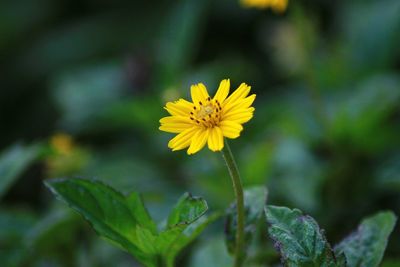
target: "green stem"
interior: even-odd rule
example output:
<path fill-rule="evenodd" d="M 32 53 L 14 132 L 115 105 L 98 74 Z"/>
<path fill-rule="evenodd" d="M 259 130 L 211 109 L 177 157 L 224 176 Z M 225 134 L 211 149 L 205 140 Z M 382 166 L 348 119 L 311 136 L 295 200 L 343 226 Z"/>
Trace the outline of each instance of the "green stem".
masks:
<path fill-rule="evenodd" d="M 236 199 L 237 217 L 237 223 L 236 242 L 234 267 L 238 267 L 242 266 L 244 255 L 244 203 L 243 189 L 238 169 L 232 153 L 230 148 L 228 142 L 225 142 L 225 146 L 222 151 L 222 154 L 228 168 L 229 174 L 230 174 Z"/>

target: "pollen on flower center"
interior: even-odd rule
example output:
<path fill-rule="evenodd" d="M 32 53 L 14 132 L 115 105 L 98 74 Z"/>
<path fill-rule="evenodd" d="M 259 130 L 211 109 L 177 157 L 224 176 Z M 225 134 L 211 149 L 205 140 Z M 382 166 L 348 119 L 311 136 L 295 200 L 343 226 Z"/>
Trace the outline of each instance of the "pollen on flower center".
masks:
<path fill-rule="evenodd" d="M 197 115 L 199 118 L 203 118 L 209 115 L 213 114 L 214 110 L 214 108 L 210 105 L 204 107 L 202 106 L 201 106 L 199 111 Z"/>
<path fill-rule="evenodd" d="M 209 96 L 204 103 L 200 101 L 198 103 L 194 103 L 192 111 L 190 113 L 190 119 L 197 124 L 209 128 L 216 126 L 217 126 L 220 121 L 221 117 L 221 106 L 218 100 L 211 99 Z"/>

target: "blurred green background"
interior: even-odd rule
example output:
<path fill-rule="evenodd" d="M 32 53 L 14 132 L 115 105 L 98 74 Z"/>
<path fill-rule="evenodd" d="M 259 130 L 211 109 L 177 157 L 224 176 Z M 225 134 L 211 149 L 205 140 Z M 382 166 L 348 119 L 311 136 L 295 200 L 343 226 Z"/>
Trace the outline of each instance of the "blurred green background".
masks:
<path fill-rule="evenodd" d="M 100 179 L 125 193 L 140 191 L 154 219 L 162 220 L 178 197 L 185 191 L 205 197 L 212 211 L 224 211 L 233 199 L 230 181 L 221 156 L 206 149 L 192 156 L 187 156 L 185 151 L 171 152 L 166 144 L 173 135 L 158 131 L 159 119 L 167 114 L 162 105 L 179 97 L 188 98 L 190 84 L 204 82 L 212 94 L 221 80 L 229 77 L 234 88 L 242 82 L 250 84 L 257 95 L 255 117 L 246 125 L 241 137 L 231 142 L 245 186 L 266 184 L 269 189 L 269 203 L 299 208 L 317 219 L 330 241 L 336 243 L 356 227 L 361 218 L 383 209 L 389 209 L 400 215 L 400 4 L 397 0 L 318 1 L 314 0 L 290 1 L 287 12 L 281 15 L 265 10 L 243 9 L 236 0 L 201 1 L 197 0 L 160 1 L 26 0 L 1 0 L 0 6 L 0 263 L 3 267 L 138 266 L 130 256 L 98 238 L 83 219 L 54 198 L 43 185 L 43 180 L 58 177 L 79 177 Z M 224 267 L 230 260 L 224 245 L 223 234 L 224 221 L 222 217 L 179 257 L 179 266 L 202 267 Z M 265 235 L 264 246 L 252 250 L 252 266 L 278 266 L 280 259 Z M 389 242 L 383 266 L 400 266 L 400 227 L 396 226 Z"/>

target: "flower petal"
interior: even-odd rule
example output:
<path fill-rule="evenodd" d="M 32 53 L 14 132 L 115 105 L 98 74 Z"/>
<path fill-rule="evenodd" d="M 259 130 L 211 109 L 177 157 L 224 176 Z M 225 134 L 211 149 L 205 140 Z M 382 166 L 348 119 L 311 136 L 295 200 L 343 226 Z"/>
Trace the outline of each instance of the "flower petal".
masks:
<path fill-rule="evenodd" d="M 240 133 L 243 129 L 242 125 L 238 123 L 226 120 L 223 121 L 219 123 L 221 124 L 219 125 L 222 131 L 223 135 L 224 136 L 232 139 L 236 138 L 240 136 Z"/>
<path fill-rule="evenodd" d="M 223 103 L 224 99 L 225 100 L 229 93 L 230 85 L 230 81 L 229 79 L 225 79 L 223 80 L 222 80 L 216 93 L 213 99 L 219 101 L 219 103 Z"/>
<path fill-rule="evenodd" d="M 238 108 L 242 109 L 240 108 L 246 108 L 250 107 L 253 103 L 256 97 L 256 95 L 254 94 L 251 95 L 245 98 L 240 100 L 241 101 L 236 101 L 237 103 L 237 105 L 235 105 L 235 109 Z"/>
<path fill-rule="evenodd" d="M 167 116 L 169 117 L 165 117 L 160 120 L 161 125 L 158 129 L 165 132 L 174 133 L 179 133 L 189 128 L 193 127 L 193 123 L 188 117 L 178 116 Z"/>
<path fill-rule="evenodd" d="M 203 83 L 199 83 L 196 85 L 192 85 L 191 88 L 191 95 L 193 103 L 197 105 L 200 102 L 205 103 L 206 99 L 210 96 L 209 95 L 206 88 Z"/>
<path fill-rule="evenodd" d="M 197 152 L 201 149 L 203 148 L 207 141 L 209 134 L 209 129 L 201 129 L 200 131 L 199 129 L 193 137 L 189 148 L 187 151 L 187 154 L 191 155 Z"/>
<path fill-rule="evenodd" d="M 193 127 L 193 123 L 188 117 L 178 116 L 170 116 L 160 119 L 161 126 L 159 128 L 160 130 L 173 133 L 179 133 L 189 128 Z"/>
<path fill-rule="evenodd" d="M 242 124 L 249 121 L 253 116 L 253 113 L 255 109 L 252 107 L 244 109 L 233 109 L 227 114 L 224 115 L 223 120 L 232 121 L 237 123 Z"/>
<path fill-rule="evenodd" d="M 191 121 L 189 117 L 177 116 L 166 116 L 168 117 L 164 117 L 158 121 L 162 124 L 169 124 L 180 123 L 184 123 L 191 124 Z"/>
<path fill-rule="evenodd" d="M 239 114 L 233 117 L 230 117 L 229 120 L 241 124 L 248 122 L 253 116 L 253 113 L 245 113 L 243 114 Z"/>
<path fill-rule="evenodd" d="M 182 116 L 188 116 L 193 106 L 193 104 L 183 99 L 179 99 L 178 101 L 173 102 L 169 102 L 167 103 L 165 108 L 171 115 Z"/>
<path fill-rule="evenodd" d="M 216 127 L 210 129 L 210 133 L 208 139 L 208 145 L 209 149 L 215 152 L 216 151 L 220 151 L 224 147 L 224 143 L 223 136 L 222 132 L 220 128 L 216 126 Z"/>
<path fill-rule="evenodd" d="M 244 98 L 249 94 L 251 87 L 244 83 L 242 83 L 226 100 L 222 105 L 224 107 L 227 105 L 236 101 L 239 99 Z"/>
<path fill-rule="evenodd" d="M 193 127 L 185 130 L 179 134 L 169 141 L 168 146 L 170 148 L 174 151 L 183 149 L 189 146 L 194 135 L 199 129 L 198 127 L 194 126 Z"/>
<path fill-rule="evenodd" d="M 223 120 L 231 120 L 226 118 L 228 118 L 228 117 L 243 113 L 249 113 L 247 112 L 253 113 L 255 109 L 254 107 L 250 107 L 246 108 L 236 108 L 231 110 L 227 112 L 223 115 Z"/>
<path fill-rule="evenodd" d="M 159 130 L 171 133 L 180 133 L 189 128 L 193 126 L 194 125 L 182 124 L 169 124 L 165 125 L 161 125 L 159 128 Z"/>
<path fill-rule="evenodd" d="M 225 106 L 223 109 L 224 114 L 226 114 L 232 111 L 236 111 L 236 109 L 245 108 L 246 108 L 250 107 L 253 103 L 256 97 L 254 94 L 250 96 L 249 97 L 236 99 L 235 101 L 232 101 L 226 105 Z"/>

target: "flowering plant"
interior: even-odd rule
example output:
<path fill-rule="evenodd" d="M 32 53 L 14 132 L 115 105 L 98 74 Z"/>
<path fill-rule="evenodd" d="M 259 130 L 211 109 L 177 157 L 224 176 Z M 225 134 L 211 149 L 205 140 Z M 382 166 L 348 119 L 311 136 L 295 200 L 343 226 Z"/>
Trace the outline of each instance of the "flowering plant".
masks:
<path fill-rule="evenodd" d="M 191 86 L 192 103 L 181 98 L 175 102 L 168 102 L 165 108 L 171 115 L 160 119 L 160 130 L 178 134 L 167 144 L 173 151 L 188 148 L 186 153 L 190 155 L 200 151 L 207 143 L 210 150 L 216 152 L 220 151 L 225 161 L 232 183 L 235 199 L 231 207 L 226 212 L 225 232 L 227 249 L 234 256 L 233 267 L 247 266 L 251 262 L 250 245 L 256 234 L 260 221 L 268 224 L 268 228 L 261 228 L 262 235 L 269 235 L 278 251 L 285 266 L 332 266 L 343 267 L 362 266 L 377 266 L 382 259 L 388 238 L 395 225 L 396 217 L 392 212 L 381 212 L 364 220 L 357 231 L 345 238 L 333 248 L 328 241 L 317 222 L 297 209 L 267 205 L 267 189 L 262 186 L 251 187 L 244 190 L 237 166 L 228 143 L 224 138 L 233 139 L 239 137 L 243 129 L 242 125 L 252 119 L 255 109 L 252 105 L 255 99 L 255 94 L 249 96 L 250 87 L 243 82 L 229 97 L 230 80 L 223 80 L 213 98 L 210 97 L 205 86 L 201 83 Z M 132 255 L 146 267 L 175 267 L 175 260 L 180 251 L 192 242 L 211 223 L 222 216 L 220 211 L 205 216 L 208 206 L 204 199 L 186 193 L 180 198 L 166 219 L 158 225 L 149 214 L 139 194 L 135 191 L 126 196 L 99 181 L 78 179 L 54 179 L 46 182 L 47 186 L 57 197 L 83 216 L 92 226 L 98 234 Z"/>

